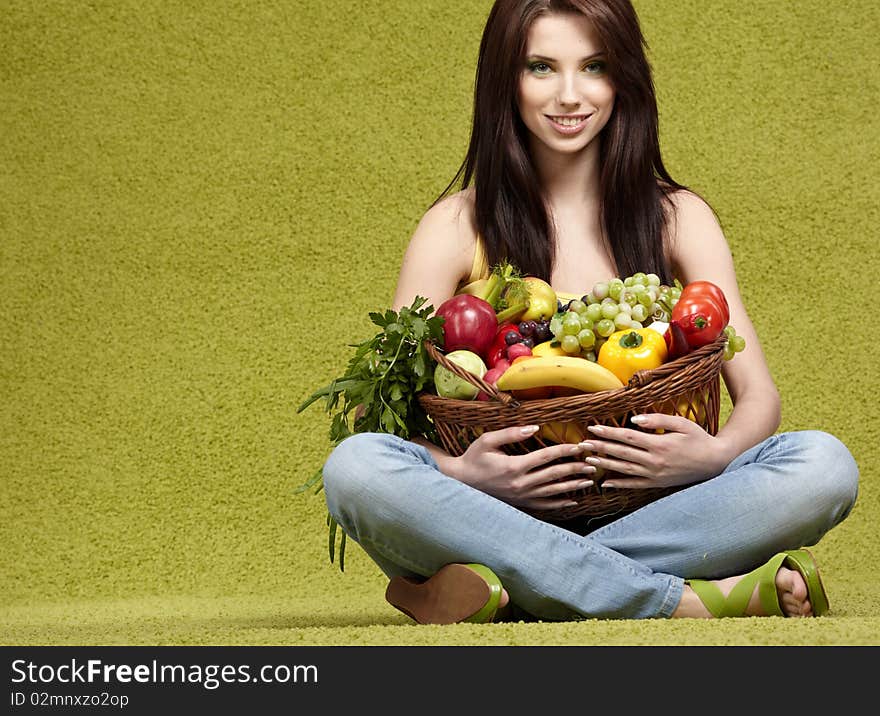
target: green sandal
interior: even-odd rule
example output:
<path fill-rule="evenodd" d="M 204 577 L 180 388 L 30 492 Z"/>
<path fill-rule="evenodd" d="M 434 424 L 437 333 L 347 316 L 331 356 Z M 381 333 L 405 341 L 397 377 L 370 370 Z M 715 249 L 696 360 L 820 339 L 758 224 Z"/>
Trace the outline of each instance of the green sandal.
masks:
<path fill-rule="evenodd" d="M 502 592 L 502 586 L 498 576 L 483 564 L 447 564 L 431 577 L 421 582 L 405 577 L 393 577 L 386 590 L 386 601 L 421 624 L 486 623 L 492 622 L 498 610 Z"/>
<path fill-rule="evenodd" d="M 760 602 L 767 615 L 785 616 L 779 603 L 775 581 L 778 570 L 783 566 L 798 571 L 805 581 L 813 615 L 820 616 L 828 612 L 829 604 L 827 594 L 821 580 L 815 560 L 809 550 L 801 549 L 777 553 L 765 564 L 744 576 L 733 588 L 726 598 L 713 582 L 702 580 L 686 580 L 686 584 L 692 588 L 709 612 L 716 618 L 744 616 L 755 587 L 757 584 Z"/>

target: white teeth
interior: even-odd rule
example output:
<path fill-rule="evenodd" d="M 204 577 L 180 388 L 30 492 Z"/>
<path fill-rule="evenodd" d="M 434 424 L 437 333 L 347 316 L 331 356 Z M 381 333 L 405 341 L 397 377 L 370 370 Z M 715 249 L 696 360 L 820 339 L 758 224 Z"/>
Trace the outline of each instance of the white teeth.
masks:
<path fill-rule="evenodd" d="M 552 120 L 557 123 L 564 126 L 575 126 L 581 123 L 585 118 L 583 117 L 551 117 Z"/>

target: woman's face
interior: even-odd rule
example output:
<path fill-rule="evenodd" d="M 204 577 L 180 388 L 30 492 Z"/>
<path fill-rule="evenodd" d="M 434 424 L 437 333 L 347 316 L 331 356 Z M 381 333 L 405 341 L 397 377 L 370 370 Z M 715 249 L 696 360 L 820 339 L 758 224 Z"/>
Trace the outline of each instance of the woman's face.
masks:
<path fill-rule="evenodd" d="M 603 48 L 589 21 L 579 14 L 544 14 L 533 22 L 529 31 L 526 48 L 526 63 L 519 82 L 518 106 L 521 117 L 534 139 L 551 150 L 568 154 L 576 153 L 588 146 L 608 122 L 613 110 L 615 93 L 607 74 Z"/>

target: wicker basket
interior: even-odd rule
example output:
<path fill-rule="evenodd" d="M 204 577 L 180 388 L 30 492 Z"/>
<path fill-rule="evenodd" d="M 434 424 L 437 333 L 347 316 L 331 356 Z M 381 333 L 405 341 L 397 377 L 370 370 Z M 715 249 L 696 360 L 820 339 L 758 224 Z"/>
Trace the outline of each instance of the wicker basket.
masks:
<path fill-rule="evenodd" d="M 419 401 L 434 424 L 443 447 L 452 455 L 461 455 L 482 432 L 520 425 L 538 424 L 543 428 L 534 437 L 504 446 L 508 454 L 520 454 L 561 441 L 548 439 L 548 427 L 565 427 L 566 442 L 575 442 L 583 437 L 589 439 L 588 425 L 601 424 L 611 426 L 637 428 L 629 420 L 633 415 L 646 412 L 661 412 L 689 418 L 713 435 L 717 433 L 720 402 L 720 374 L 726 337 L 722 336 L 714 342 L 657 368 L 636 373 L 625 387 L 606 391 L 545 399 L 517 400 L 509 393 L 503 392 L 448 360 L 440 349 L 429 342 L 427 349 L 434 360 L 487 393 L 491 397 L 488 401 L 450 399 L 426 392 L 419 395 Z M 528 512 L 545 521 L 559 523 L 582 517 L 596 518 L 626 514 L 680 488 L 634 489 L 625 488 L 601 489 L 601 482 L 617 474 L 609 471 L 594 478 L 596 485 L 587 489 L 564 494 L 577 505 L 561 509 Z"/>

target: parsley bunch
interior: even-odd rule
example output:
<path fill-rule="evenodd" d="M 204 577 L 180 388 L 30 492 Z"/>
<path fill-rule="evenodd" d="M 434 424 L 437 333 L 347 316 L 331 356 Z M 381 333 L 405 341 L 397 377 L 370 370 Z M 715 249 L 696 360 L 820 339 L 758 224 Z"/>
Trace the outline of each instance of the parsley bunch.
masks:
<path fill-rule="evenodd" d="M 383 432 L 397 435 L 405 439 L 421 435 L 436 442 L 435 428 L 418 401 L 418 394 L 433 388 L 434 363 L 423 344 L 429 340 L 442 346 L 442 317 L 430 317 L 434 306 L 423 307 L 427 299 L 417 296 L 409 307 L 403 307 L 400 311 L 370 312 L 370 319 L 382 330 L 370 339 L 358 344 L 349 344 L 356 350 L 344 374 L 313 393 L 297 409 L 298 414 L 323 397 L 325 410 L 332 415 L 329 438 L 333 448 L 351 434 L 361 432 Z M 337 524 L 328 513 L 330 532 L 329 552 L 333 562 Z M 320 482 L 323 477 L 320 469 L 296 492 L 301 492 Z M 345 536 L 343 532 L 339 568 L 344 569 L 343 561 Z"/>

